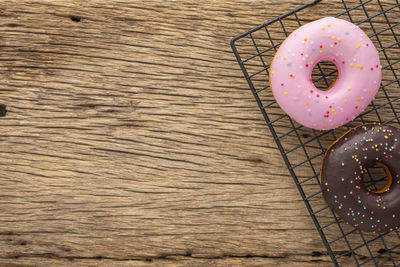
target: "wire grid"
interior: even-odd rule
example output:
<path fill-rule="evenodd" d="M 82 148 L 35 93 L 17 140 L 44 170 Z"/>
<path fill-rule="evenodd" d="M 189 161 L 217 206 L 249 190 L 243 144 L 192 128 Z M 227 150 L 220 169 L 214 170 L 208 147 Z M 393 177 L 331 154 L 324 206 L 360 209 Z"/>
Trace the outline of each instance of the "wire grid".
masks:
<path fill-rule="evenodd" d="M 304 127 L 295 122 L 281 110 L 275 101 L 269 88 L 269 64 L 272 60 L 279 46 L 288 35 L 295 29 L 308 21 L 307 8 L 317 4 L 322 0 L 317 0 L 311 3 L 299 7 L 238 36 L 232 39 L 231 46 L 251 90 L 257 102 L 287 167 L 297 186 L 302 198 L 335 266 L 344 263 L 352 262 L 355 266 L 392 266 L 400 266 L 400 236 L 398 230 L 378 234 L 370 233 L 364 233 L 348 224 L 334 214 L 324 201 L 319 181 L 319 171 L 325 150 L 330 144 L 344 133 L 357 125 L 374 122 L 396 124 L 400 125 L 400 82 L 399 77 L 400 65 L 399 40 L 397 36 L 400 31 L 400 7 L 399 0 L 395 0 L 389 4 L 380 0 L 360 0 L 356 4 L 341 0 L 343 5 L 343 11 L 336 16 L 352 22 L 360 26 L 369 36 L 377 48 L 381 57 L 383 79 L 379 92 L 366 110 L 353 121 L 344 126 L 337 129 L 326 131 L 318 131 Z M 318 88 L 328 88 L 330 84 L 337 75 L 336 69 L 319 63 L 313 71 L 313 80 Z M 367 172 L 368 176 L 363 178 L 367 188 L 377 189 L 379 183 L 387 179 L 385 173 L 377 175 L 376 168 L 372 167 Z"/>

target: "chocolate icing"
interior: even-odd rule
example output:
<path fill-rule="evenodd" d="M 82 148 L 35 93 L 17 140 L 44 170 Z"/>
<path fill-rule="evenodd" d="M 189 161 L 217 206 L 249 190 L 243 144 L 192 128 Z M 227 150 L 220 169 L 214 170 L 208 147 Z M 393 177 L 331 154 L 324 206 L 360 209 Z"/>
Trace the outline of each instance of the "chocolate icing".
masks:
<path fill-rule="evenodd" d="M 323 191 L 323 196 L 329 207 L 344 220 L 350 224 L 366 232 L 380 232 L 391 231 L 400 227 L 400 153 L 399 149 L 400 135 L 400 130 L 391 126 L 375 124 L 370 124 L 357 127 L 349 131 L 330 146 L 327 151 L 324 158 L 321 173 L 321 184 Z M 362 180 L 367 168 L 377 163 L 383 166 L 389 176 L 388 181 L 390 182 L 382 190 L 372 191 L 368 191 L 364 185 Z"/>

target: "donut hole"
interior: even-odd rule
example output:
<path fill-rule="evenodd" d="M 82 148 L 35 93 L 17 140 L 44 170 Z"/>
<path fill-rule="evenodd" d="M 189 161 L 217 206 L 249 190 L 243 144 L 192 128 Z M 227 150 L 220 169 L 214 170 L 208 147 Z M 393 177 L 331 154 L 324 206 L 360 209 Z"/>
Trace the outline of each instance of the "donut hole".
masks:
<path fill-rule="evenodd" d="M 376 193 L 381 193 L 385 192 L 387 188 L 391 187 L 392 179 L 391 174 L 389 170 L 384 164 L 377 162 L 372 165 L 368 167 L 367 166 L 367 170 L 368 171 L 363 174 L 363 183 L 366 189 L 371 192 Z"/>
<path fill-rule="evenodd" d="M 337 79 L 338 73 L 336 66 L 333 62 L 327 61 L 322 61 L 320 62 L 314 66 L 312 73 L 312 80 L 314 84 L 319 90 L 326 91 L 330 89 L 333 85 Z"/>

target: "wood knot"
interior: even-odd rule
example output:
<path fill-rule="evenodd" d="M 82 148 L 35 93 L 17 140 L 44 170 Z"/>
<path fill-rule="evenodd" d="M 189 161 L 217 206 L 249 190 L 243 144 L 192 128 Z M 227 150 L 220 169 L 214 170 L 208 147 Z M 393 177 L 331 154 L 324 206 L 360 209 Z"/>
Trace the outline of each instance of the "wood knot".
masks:
<path fill-rule="evenodd" d="M 80 22 L 81 21 L 81 17 L 75 16 L 73 15 L 68 18 L 72 19 L 70 20 L 76 22 Z"/>
<path fill-rule="evenodd" d="M 0 104 L 0 117 L 2 117 L 6 116 L 7 112 L 7 110 L 6 105 L 2 104 Z"/>

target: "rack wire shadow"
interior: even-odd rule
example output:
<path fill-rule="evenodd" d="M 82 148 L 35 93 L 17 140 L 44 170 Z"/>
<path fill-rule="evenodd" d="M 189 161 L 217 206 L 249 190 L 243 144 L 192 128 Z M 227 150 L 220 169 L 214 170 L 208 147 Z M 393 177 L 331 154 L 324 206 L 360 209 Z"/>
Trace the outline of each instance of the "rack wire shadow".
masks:
<path fill-rule="evenodd" d="M 280 45 L 289 34 L 298 27 L 310 20 L 307 14 L 307 8 L 317 5 L 322 5 L 321 0 L 317 0 L 295 9 L 233 38 L 231 42 L 231 46 L 236 58 L 287 167 L 296 185 L 334 265 L 338 266 L 342 263 L 353 262 L 355 266 L 381 266 L 382 263 L 400 267 L 400 238 L 399 231 L 394 229 L 385 233 L 364 233 L 347 224 L 335 215 L 322 199 L 322 192 L 319 180 L 319 171 L 325 150 L 330 144 L 348 130 L 362 123 L 387 123 L 400 125 L 400 82 L 399 78 L 400 74 L 400 42 L 397 36 L 400 32 L 400 7 L 399 0 L 395 0 L 389 4 L 380 0 L 361 0 L 357 3 L 341 0 L 343 7 L 341 12 L 335 16 L 348 20 L 360 26 L 369 36 L 377 48 L 381 57 L 381 61 L 383 78 L 379 92 L 366 110 L 353 121 L 342 127 L 335 129 L 321 132 L 301 126 L 294 121 L 281 110 L 274 99 L 269 88 L 269 65 Z M 328 65 L 322 62 L 313 71 L 312 78 L 317 87 L 321 89 L 328 88 L 337 75 L 337 71 L 332 65 Z M 375 190 L 385 181 L 386 177 L 376 166 L 368 169 L 364 182 L 366 187 Z"/>

